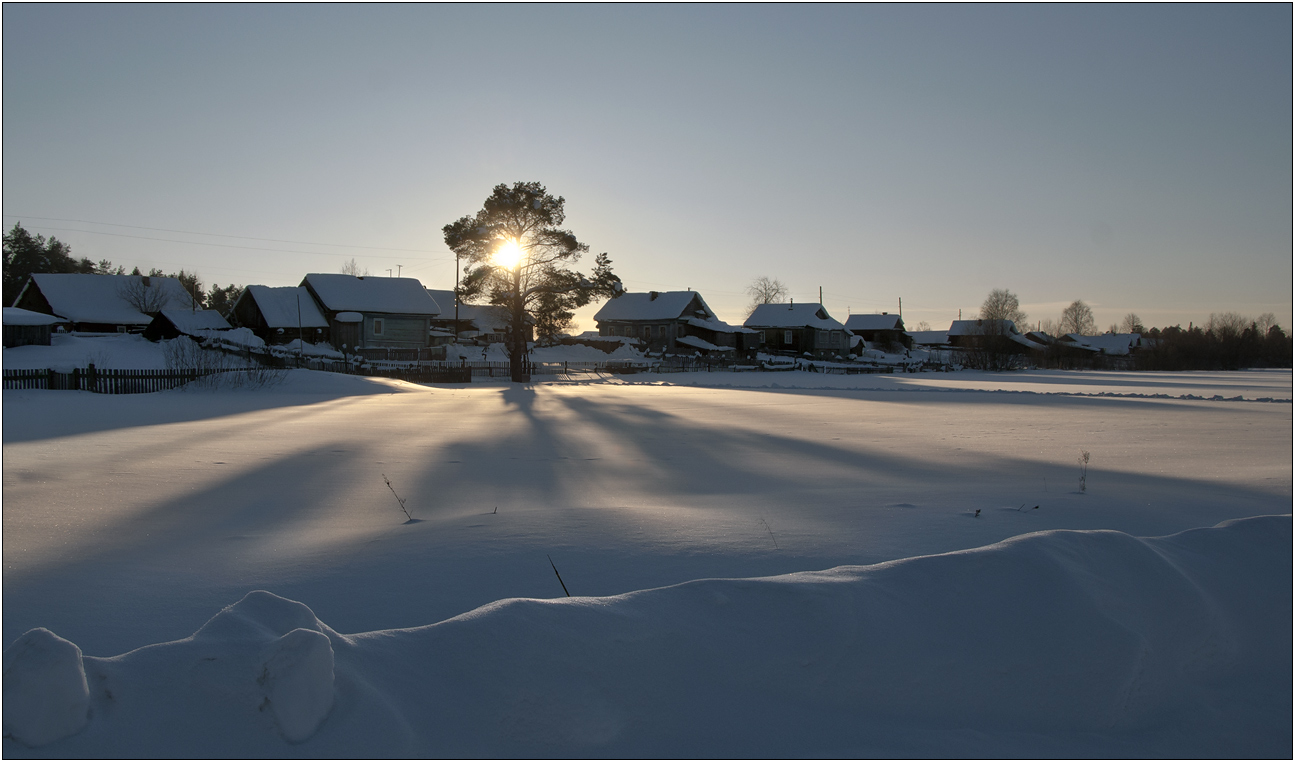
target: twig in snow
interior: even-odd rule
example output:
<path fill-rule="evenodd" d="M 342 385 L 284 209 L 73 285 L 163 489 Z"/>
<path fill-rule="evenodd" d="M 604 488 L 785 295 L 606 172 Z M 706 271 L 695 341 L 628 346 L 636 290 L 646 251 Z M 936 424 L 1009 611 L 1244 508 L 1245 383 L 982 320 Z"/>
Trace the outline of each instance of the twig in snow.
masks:
<path fill-rule="evenodd" d="M 1090 451 L 1083 450 L 1078 461 L 1081 469 L 1079 479 L 1080 493 L 1086 492 L 1086 477 L 1088 465 L 1090 458 Z"/>
<path fill-rule="evenodd" d="M 412 516 L 407 509 L 405 505 L 405 500 L 399 497 L 399 496 L 395 491 L 389 479 L 383 473 L 383 479 L 396 498 L 402 510 L 410 521 L 413 521 Z"/>
<path fill-rule="evenodd" d="M 551 565 L 567 597 L 571 597 L 569 592 L 566 587 L 556 567 L 552 561 L 551 556 L 546 555 Z"/>
<path fill-rule="evenodd" d="M 764 518 L 760 518 L 760 523 L 765 526 L 766 529 L 770 535 L 771 539 L 774 543 L 775 549 L 778 549 L 778 545 L 776 541 L 776 538 L 773 533 L 771 528 L 765 520 Z"/>

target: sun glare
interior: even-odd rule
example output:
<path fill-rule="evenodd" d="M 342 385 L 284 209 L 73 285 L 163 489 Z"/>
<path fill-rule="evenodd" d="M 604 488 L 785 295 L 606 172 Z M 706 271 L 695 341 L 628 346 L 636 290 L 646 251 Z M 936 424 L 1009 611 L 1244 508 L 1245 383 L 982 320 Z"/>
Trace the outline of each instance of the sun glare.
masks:
<path fill-rule="evenodd" d="M 493 257 L 496 264 L 510 270 L 516 267 L 522 257 L 522 252 L 516 241 L 511 239 L 502 243 L 495 252 Z"/>

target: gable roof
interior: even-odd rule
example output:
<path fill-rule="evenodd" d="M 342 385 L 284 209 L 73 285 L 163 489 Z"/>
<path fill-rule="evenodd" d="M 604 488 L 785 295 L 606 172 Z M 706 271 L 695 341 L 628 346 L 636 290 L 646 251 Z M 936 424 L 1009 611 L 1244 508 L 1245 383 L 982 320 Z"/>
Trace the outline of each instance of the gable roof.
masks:
<path fill-rule="evenodd" d="M 780 328 L 795 328 L 808 327 L 823 330 L 845 329 L 845 326 L 831 317 L 820 303 L 806 303 L 790 304 L 759 304 L 743 324 L 749 327 Z"/>
<path fill-rule="evenodd" d="M 698 317 L 715 318 L 714 314 L 697 291 L 672 292 L 625 292 L 618 296 L 607 301 L 594 316 L 594 321 L 667 320 Z M 690 310 L 695 298 L 705 315 L 694 314 L 698 308 L 694 307 Z"/>
<path fill-rule="evenodd" d="M 367 313 L 414 315 L 433 317 L 442 313 L 441 308 L 417 279 L 311 273 L 307 274 L 301 285 L 311 288 L 327 312 L 352 311 Z"/>
<path fill-rule="evenodd" d="M 144 276 L 126 275 L 34 273 L 24 289 L 36 287 L 51 307 L 54 314 L 76 323 L 147 326 L 154 319 L 133 306 L 124 294 L 128 289 L 141 287 Z M 173 277 L 148 277 L 149 288 L 158 290 L 160 308 L 185 309 L 191 306 L 192 300 L 182 284 Z"/>
<path fill-rule="evenodd" d="M 59 317 L 14 307 L 4 307 L 3 312 L 3 325 L 52 325 L 67 322 Z"/>
<path fill-rule="evenodd" d="M 1062 337 L 1057 341 L 1091 351 L 1103 353 L 1110 355 L 1128 355 L 1131 350 L 1141 346 L 1141 334 L 1134 333 L 1126 334 L 1105 334 L 1094 336 L 1088 336 L 1071 333 Z"/>
<path fill-rule="evenodd" d="M 949 334 L 947 330 L 933 330 L 929 331 L 914 331 L 909 333 L 916 345 L 933 346 L 944 345 L 948 343 L 948 338 Z"/>
<path fill-rule="evenodd" d="M 902 319 L 897 314 L 882 313 L 878 314 L 855 314 L 848 316 L 845 327 L 851 331 L 904 330 Z"/>
<path fill-rule="evenodd" d="M 501 333 L 505 331 L 510 319 L 508 307 L 501 305 L 458 304 L 458 314 L 460 323 L 471 323 L 478 332 L 485 333 Z M 430 289 L 426 291 L 441 308 L 442 312 L 438 317 L 438 323 L 452 322 L 455 314 L 455 298 L 453 290 Z M 533 319 L 528 315 L 527 324 L 533 323 Z"/>
<path fill-rule="evenodd" d="M 231 328 L 230 324 L 216 310 L 201 310 L 195 312 L 191 310 L 175 310 L 168 309 L 160 311 L 160 317 L 165 318 L 178 330 L 182 333 L 192 335 L 200 331 L 211 330 L 227 330 Z"/>
<path fill-rule="evenodd" d="M 983 321 L 979 319 L 972 319 L 968 320 L 953 320 L 947 335 L 952 336 L 971 336 L 984 335 L 988 327 L 988 323 L 997 323 L 1000 335 L 1010 336 L 1019 333 L 1013 321 L 1009 320 L 989 321 Z"/>
<path fill-rule="evenodd" d="M 292 328 L 301 327 L 319 328 L 328 327 L 329 323 L 320 310 L 314 298 L 304 286 L 271 287 L 260 285 L 251 285 L 246 287 L 243 297 L 253 300 L 269 328 Z"/>

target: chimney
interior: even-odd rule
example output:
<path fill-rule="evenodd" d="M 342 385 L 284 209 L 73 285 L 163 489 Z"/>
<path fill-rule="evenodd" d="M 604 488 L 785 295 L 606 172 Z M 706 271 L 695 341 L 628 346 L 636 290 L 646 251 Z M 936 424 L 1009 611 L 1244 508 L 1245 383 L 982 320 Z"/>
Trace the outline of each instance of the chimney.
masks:
<path fill-rule="evenodd" d="M 649 291 L 650 301 L 654 301 L 659 296 L 659 292 L 655 291 Z"/>
<path fill-rule="evenodd" d="M 150 276 L 142 276 L 142 285 L 146 288 L 150 287 Z"/>

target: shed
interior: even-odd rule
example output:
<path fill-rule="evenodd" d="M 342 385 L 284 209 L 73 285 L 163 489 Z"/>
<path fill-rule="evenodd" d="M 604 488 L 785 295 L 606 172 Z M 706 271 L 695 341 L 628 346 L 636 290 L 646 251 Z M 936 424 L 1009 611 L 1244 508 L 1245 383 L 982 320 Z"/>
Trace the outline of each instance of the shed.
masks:
<path fill-rule="evenodd" d="M 268 344 L 284 344 L 300 338 L 312 344 L 330 339 L 329 322 L 324 316 L 310 291 L 301 286 L 274 287 L 253 285 L 245 288 L 230 312 L 230 322 L 239 327 L 246 327 Z"/>
<path fill-rule="evenodd" d="M 28 345 L 50 345 L 54 326 L 66 323 L 63 319 L 52 315 L 34 312 L 19 308 L 5 307 L 3 311 L 3 346 L 7 348 Z"/>
<path fill-rule="evenodd" d="M 143 332 L 143 337 L 151 341 L 168 340 L 183 335 L 198 338 L 205 338 L 210 331 L 230 330 L 232 326 L 215 310 L 188 311 L 184 310 L 162 310 Z"/>

